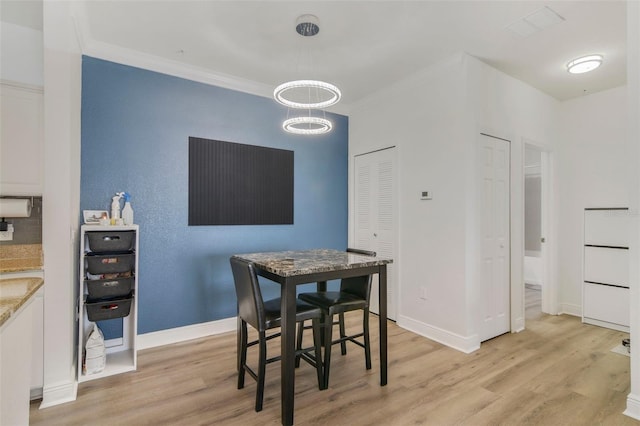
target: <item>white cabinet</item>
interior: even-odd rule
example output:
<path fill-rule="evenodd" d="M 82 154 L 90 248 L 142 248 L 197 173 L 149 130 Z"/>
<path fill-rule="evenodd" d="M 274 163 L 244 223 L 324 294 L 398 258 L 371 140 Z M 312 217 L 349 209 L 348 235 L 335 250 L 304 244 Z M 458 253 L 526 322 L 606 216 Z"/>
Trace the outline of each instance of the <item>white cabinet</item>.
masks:
<path fill-rule="evenodd" d="M 138 225 L 116 226 L 82 225 L 81 229 L 80 252 L 80 282 L 78 308 L 79 323 L 78 354 L 78 381 L 82 382 L 134 370 L 137 368 L 137 352 L 136 347 L 137 325 L 138 244 L 139 230 Z M 84 360 L 84 347 L 95 322 L 112 321 L 122 324 L 122 335 L 105 342 L 107 347 L 106 361 L 104 370 L 98 373 L 85 373 L 83 368 Z"/>
<path fill-rule="evenodd" d="M 28 425 L 29 419 L 30 379 L 32 339 L 32 302 L 34 298 L 32 296 L 0 329 L 0 425 Z"/>
<path fill-rule="evenodd" d="M 41 88 L 10 83 L 3 81 L 0 85 L 0 120 L 1 124 L 0 139 L 0 195 L 42 195 L 43 178 L 43 92 Z"/>
<path fill-rule="evenodd" d="M 629 290 L 628 208 L 586 208 L 584 222 L 583 295 L 583 322 L 628 332 L 630 321 Z"/>
<path fill-rule="evenodd" d="M 37 399 L 42 397 L 44 381 L 44 292 L 44 288 L 42 288 L 33 296 L 32 311 L 33 330 L 32 347 L 32 353 L 30 395 L 31 399 Z"/>

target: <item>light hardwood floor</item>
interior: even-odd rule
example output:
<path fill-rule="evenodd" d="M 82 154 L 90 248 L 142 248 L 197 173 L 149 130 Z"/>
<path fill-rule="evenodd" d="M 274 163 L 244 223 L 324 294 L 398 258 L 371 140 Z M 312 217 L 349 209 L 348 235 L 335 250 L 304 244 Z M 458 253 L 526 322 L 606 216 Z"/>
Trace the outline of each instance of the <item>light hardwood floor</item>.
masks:
<path fill-rule="evenodd" d="M 609 352 L 628 334 L 584 324 L 576 317 L 539 315 L 534 319 L 527 319 L 527 330 L 517 334 L 507 334 L 483 343 L 481 349 L 471 354 L 464 354 L 409 332 L 389 322 L 389 384 L 380 388 L 377 349 L 377 317 L 372 315 L 373 370 L 365 371 L 362 349 L 350 345 L 347 357 L 340 356 L 339 347 L 334 347 L 330 385 L 328 390 L 318 392 L 314 369 L 305 363 L 297 370 L 295 422 L 300 425 L 617 425 L 640 424 L 623 414 L 629 389 L 629 357 Z M 76 402 L 39 410 L 34 402 L 31 407 L 31 425 L 279 425 L 280 421 L 279 362 L 267 366 L 264 409 L 259 413 L 254 412 L 255 382 L 248 377 L 244 389 L 236 390 L 235 332 L 139 352 L 138 371 L 80 384 Z M 359 323 L 358 316 L 349 315 L 348 326 L 353 327 Z M 277 351 L 277 342 L 269 347 Z"/>

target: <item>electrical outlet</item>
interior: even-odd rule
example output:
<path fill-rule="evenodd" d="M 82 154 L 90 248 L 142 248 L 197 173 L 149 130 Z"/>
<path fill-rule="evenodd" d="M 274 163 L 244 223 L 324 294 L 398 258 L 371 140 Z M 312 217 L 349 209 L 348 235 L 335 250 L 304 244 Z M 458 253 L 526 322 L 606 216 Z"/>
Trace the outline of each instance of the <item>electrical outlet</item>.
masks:
<path fill-rule="evenodd" d="M 7 231 L 0 231 L 0 241 L 11 241 L 13 240 L 13 236 L 14 230 L 13 224 L 8 224 L 7 229 Z"/>

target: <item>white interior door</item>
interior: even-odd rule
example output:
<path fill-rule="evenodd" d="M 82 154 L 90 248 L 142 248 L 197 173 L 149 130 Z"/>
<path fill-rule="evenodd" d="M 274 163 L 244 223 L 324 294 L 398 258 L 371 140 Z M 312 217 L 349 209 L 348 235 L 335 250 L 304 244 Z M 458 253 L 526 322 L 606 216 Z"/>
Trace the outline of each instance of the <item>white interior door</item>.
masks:
<path fill-rule="evenodd" d="M 481 319 L 479 333 L 481 342 L 510 331 L 510 146 L 509 141 L 481 134 L 478 161 L 481 184 L 480 191 L 481 233 L 481 281 L 480 285 Z"/>
<path fill-rule="evenodd" d="M 397 313 L 397 265 L 396 222 L 397 218 L 396 205 L 396 184 L 395 147 L 360 155 L 355 157 L 354 172 L 355 183 L 354 188 L 355 240 L 351 247 L 375 251 L 380 256 L 394 258 L 394 263 L 388 265 L 387 278 L 387 306 L 388 318 L 395 320 Z M 377 274 L 374 278 L 371 299 L 371 311 L 378 313 L 378 279 Z"/>

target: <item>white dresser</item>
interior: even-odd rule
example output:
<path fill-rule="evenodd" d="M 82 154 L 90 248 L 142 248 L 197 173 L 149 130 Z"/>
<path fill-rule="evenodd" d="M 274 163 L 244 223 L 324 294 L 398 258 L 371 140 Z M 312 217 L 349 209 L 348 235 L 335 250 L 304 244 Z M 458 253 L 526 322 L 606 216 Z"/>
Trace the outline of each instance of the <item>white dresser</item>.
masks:
<path fill-rule="evenodd" d="M 584 246 L 583 269 L 583 322 L 591 324 L 628 332 L 630 320 L 629 281 L 629 275 L 628 208 L 619 208 L 586 208 L 584 214 Z"/>

